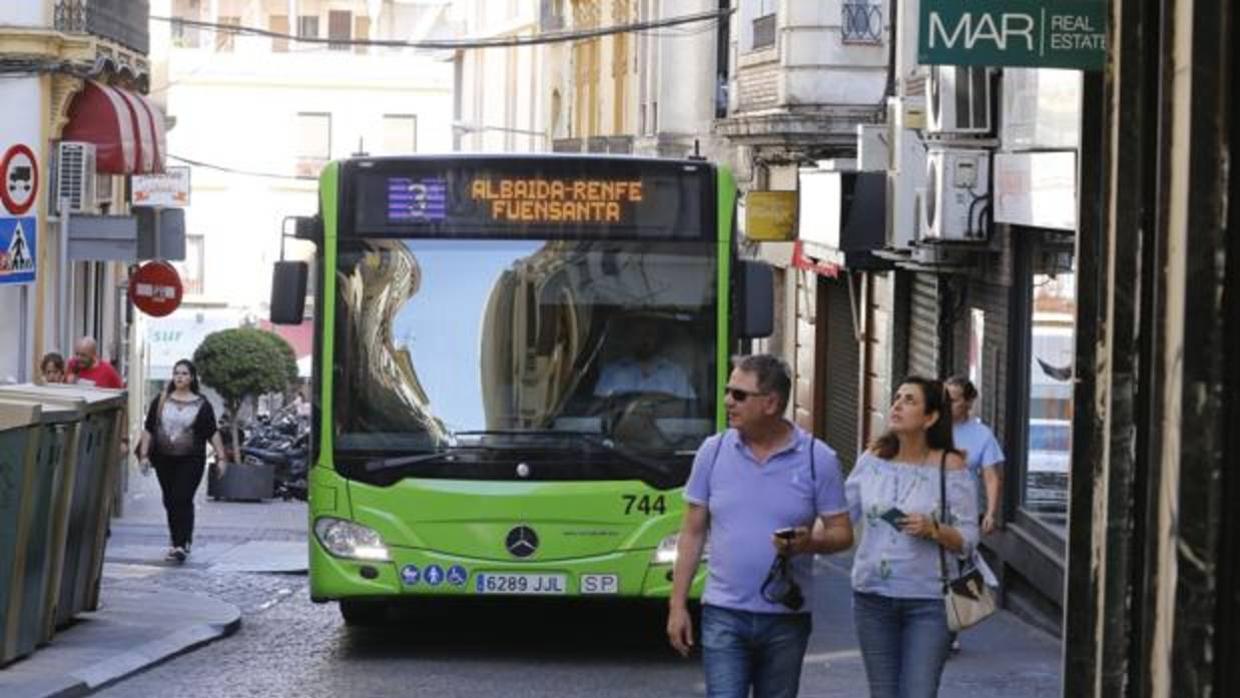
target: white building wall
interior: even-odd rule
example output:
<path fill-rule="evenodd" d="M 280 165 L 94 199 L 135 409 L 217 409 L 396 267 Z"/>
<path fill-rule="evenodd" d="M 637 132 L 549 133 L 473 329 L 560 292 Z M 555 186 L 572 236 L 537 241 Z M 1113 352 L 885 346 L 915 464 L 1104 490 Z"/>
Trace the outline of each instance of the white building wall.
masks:
<path fill-rule="evenodd" d="M 639 64 L 640 82 L 647 85 L 654 100 L 646 104 L 647 131 L 665 140 L 674 138 L 690 149 L 695 138 L 700 142 L 701 155 L 713 161 L 721 160 L 728 152 L 722 140 L 713 136 L 712 131 L 718 86 L 717 33 L 713 25 L 689 25 L 693 30 L 682 33 L 664 32 L 653 35 L 652 44 L 644 53 Z M 718 4 L 710 0 L 687 0 L 682 3 L 657 3 L 661 19 L 716 10 Z M 656 110 L 658 123 L 651 123 Z M 635 131 L 641 126 L 634 120 Z"/>
<path fill-rule="evenodd" d="M 542 67 L 543 49 L 537 45 L 463 50 L 458 54 L 462 72 L 461 112 L 457 117 L 456 127 L 460 137 L 460 147 L 463 151 L 496 153 L 513 152 L 533 152 L 549 150 L 543 116 L 542 95 L 545 71 Z M 461 22 L 463 38 L 491 38 L 532 36 L 540 31 L 539 3 L 492 0 L 455 0 L 452 15 Z"/>
<path fill-rule="evenodd" d="M 839 105 L 877 105 L 882 101 L 885 91 L 888 50 L 885 43 L 872 44 L 844 43 L 842 33 L 842 0 L 826 0 L 818 2 L 799 2 L 787 0 L 782 2 L 778 46 L 783 70 L 780 74 L 779 102 L 784 105 L 816 104 Z"/>
<path fill-rule="evenodd" d="M 202 163 L 191 168 L 191 206 L 186 210 L 187 234 L 204 236 L 203 294 L 186 299 L 195 304 L 223 304 L 263 317 L 270 294 L 271 263 L 279 256 L 281 221 L 286 217 L 317 212 L 317 180 L 294 178 L 299 152 L 298 113 L 330 113 L 330 157 L 347 158 L 362 148 L 372 156 L 383 153 L 383 115 L 416 115 L 416 152 L 443 153 L 452 151 L 452 66 L 440 52 L 368 48 L 365 54 L 291 42 L 287 53 L 273 52 L 270 38 L 236 37 L 234 52 L 160 45 L 155 61 L 166 63 L 165 101 L 176 126 L 168 134 L 169 155 Z M 370 26 L 370 37 L 394 36 L 411 40 L 434 26 L 443 3 L 393 4 L 388 0 Z M 244 17 L 241 23 L 267 27 L 269 14 L 288 14 L 287 1 L 219 3 L 220 12 Z M 368 2 L 312 2 L 297 0 L 297 15 L 319 15 L 319 35 L 326 37 L 329 9 L 348 9 L 356 16 L 366 14 Z M 308 253 L 292 240 L 287 245 L 294 256 Z"/>
<path fill-rule="evenodd" d="M 47 97 L 43 78 L 29 77 L 0 80 L 0 104 L 11 105 L 0 120 L 0 156 L 14 145 L 23 144 L 31 148 L 37 157 L 40 174 L 39 190 L 35 205 L 21 216 L 36 218 L 35 254 L 47 261 L 44 248 L 47 237 L 46 202 L 49 164 L 43 144 L 42 125 L 42 110 Z M 38 286 L 34 283 L 0 285 L 0 382 L 23 380 L 30 378 L 38 357 L 34 357 L 35 307 Z M 38 21 L 32 13 L 17 13 L 8 7 L 6 17 L 0 13 L 0 21 L 10 18 L 14 21 Z M 50 264 L 36 262 L 36 277 L 41 276 L 47 283 Z M 10 213 L 0 204 L 0 216 L 10 217 Z M 50 310 L 55 306 L 49 303 L 44 306 Z"/>

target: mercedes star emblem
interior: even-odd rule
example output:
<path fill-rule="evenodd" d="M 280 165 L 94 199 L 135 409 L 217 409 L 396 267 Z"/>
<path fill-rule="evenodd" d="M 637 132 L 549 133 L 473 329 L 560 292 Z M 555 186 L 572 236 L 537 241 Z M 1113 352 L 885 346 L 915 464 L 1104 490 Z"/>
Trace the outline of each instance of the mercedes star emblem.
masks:
<path fill-rule="evenodd" d="M 538 537 L 534 530 L 527 526 L 517 526 L 509 531 L 506 538 L 505 546 L 509 553 L 518 558 L 527 558 L 536 551 L 539 542 Z"/>

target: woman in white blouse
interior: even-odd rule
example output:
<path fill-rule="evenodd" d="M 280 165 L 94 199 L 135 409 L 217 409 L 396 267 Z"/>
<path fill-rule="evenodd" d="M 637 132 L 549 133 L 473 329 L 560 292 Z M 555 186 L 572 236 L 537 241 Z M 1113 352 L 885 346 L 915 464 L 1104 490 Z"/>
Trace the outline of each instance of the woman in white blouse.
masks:
<path fill-rule="evenodd" d="M 950 408 L 941 382 L 919 377 L 909 377 L 900 385 L 889 412 L 888 429 L 858 460 L 846 483 L 846 494 L 853 522 L 863 521 L 861 539 L 853 564 L 854 617 L 872 698 L 929 698 L 936 696 L 950 641 L 944 605 L 939 546 L 954 554 L 970 555 L 978 540 L 976 486 L 960 454 L 953 449 Z M 940 477 L 946 480 L 946 513 L 941 499 Z"/>

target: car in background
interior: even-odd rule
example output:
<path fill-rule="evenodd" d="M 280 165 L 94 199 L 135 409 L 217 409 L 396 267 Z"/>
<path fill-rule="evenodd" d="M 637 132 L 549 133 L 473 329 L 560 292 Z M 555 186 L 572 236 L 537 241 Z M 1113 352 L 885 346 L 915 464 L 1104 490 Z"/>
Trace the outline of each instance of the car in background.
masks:
<path fill-rule="evenodd" d="M 1067 510 L 1069 477 L 1071 461 L 1071 420 L 1034 418 L 1029 420 L 1029 434 L 1025 492 L 1025 508 L 1049 518 L 1066 520 Z"/>

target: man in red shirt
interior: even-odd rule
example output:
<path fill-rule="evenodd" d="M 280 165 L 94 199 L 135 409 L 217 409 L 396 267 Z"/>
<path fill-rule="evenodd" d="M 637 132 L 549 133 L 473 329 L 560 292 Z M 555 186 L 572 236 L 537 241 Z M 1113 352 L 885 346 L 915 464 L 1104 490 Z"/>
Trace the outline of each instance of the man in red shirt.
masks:
<path fill-rule="evenodd" d="M 84 337 L 75 342 L 74 353 L 74 358 L 70 360 L 67 368 L 70 382 L 102 388 L 121 389 L 125 387 L 122 379 L 115 369 L 107 361 L 97 358 L 97 342 L 92 337 Z"/>

